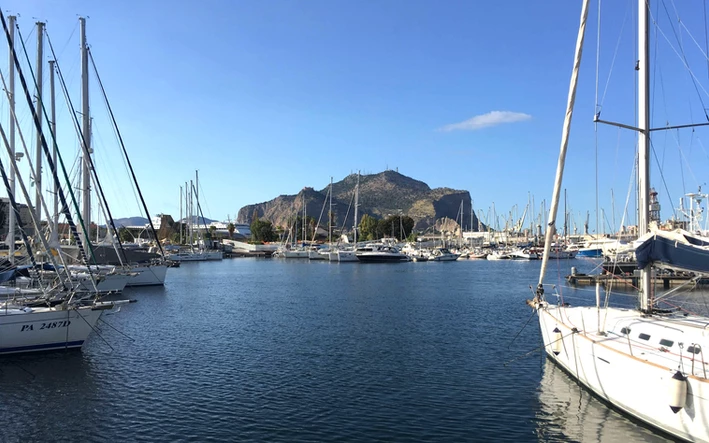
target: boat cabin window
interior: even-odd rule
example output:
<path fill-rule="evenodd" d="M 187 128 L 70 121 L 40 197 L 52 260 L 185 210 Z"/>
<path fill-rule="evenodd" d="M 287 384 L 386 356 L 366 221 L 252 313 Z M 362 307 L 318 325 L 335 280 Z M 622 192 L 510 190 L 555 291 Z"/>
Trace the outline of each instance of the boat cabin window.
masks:
<path fill-rule="evenodd" d="M 626 327 L 623 327 L 621 330 L 621 334 L 626 335 L 630 333 L 631 331 L 631 329 Z"/>
<path fill-rule="evenodd" d="M 691 345 L 687 348 L 687 352 L 694 354 L 697 354 L 701 352 L 701 346 L 699 345 Z"/>
<path fill-rule="evenodd" d="M 660 341 L 660 345 L 663 346 L 667 347 L 671 347 L 674 343 L 673 341 L 665 339 L 661 339 Z"/>
<path fill-rule="evenodd" d="M 642 333 L 639 334 L 639 339 L 645 340 L 649 340 L 650 339 L 650 335 Z"/>

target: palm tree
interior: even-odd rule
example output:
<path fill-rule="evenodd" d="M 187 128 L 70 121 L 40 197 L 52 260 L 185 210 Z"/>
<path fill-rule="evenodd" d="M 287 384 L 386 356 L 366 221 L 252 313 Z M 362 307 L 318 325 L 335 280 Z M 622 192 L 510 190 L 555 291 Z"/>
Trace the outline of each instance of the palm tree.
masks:
<path fill-rule="evenodd" d="M 229 233 L 229 238 L 231 239 L 235 230 L 235 226 L 233 223 L 229 223 L 227 227 L 227 229 Z"/>

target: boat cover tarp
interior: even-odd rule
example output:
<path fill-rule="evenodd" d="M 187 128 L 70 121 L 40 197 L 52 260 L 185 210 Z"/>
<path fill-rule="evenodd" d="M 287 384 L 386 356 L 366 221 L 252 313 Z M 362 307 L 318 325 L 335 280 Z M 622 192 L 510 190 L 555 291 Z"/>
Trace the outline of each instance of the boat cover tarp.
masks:
<path fill-rule="evenodd" d="M 30 278 L 30 270 L 34 265 L 22 265 L 20 266 L 6 268 L 0 272 L 0 283 L 9 281 L 14 280 L 19 277 L 23 277 Z M 54 267 L 48 263 L 44 263 L 36 267 L 46 271 L 54 271 Z"/>
<path fill-rule="evenodd" d="M 709 273 L 709 240 L 694 236 L 686 231 L 677 230 L 675 231 L 657 231 L 646 235 L 639 239 L 640 244 L 636 249 L 635 253 L 637 261 L 638 269 L 643 269 L 650 265 L 656 264 L 660 267 L 665 267 L 700 273 Z"/>

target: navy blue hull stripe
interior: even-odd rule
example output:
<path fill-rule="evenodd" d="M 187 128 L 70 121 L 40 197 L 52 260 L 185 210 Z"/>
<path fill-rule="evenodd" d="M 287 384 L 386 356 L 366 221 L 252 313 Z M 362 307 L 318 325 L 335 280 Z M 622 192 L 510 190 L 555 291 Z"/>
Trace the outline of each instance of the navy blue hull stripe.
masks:
<path fill-rule="evenodd" d="M 38 351 L 43 350 L 58 349 L 68 347 L 78 347 L 83 345 L 84 340 L 78 340 L 80 341 L 64 342 L 35 345 L 15 347 L 0 348 L 0 354 L 5 353 L 19 352 L 28 351 Z"/>

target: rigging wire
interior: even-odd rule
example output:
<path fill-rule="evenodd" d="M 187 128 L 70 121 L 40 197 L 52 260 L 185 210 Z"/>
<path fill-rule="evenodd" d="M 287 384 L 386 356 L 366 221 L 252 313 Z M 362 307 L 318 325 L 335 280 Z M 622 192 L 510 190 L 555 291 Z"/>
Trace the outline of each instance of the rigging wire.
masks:
<path fill-rule="evenodd" d="M 620 30 L 612 58 L 611 63 L 601 99 L 599 104 L 597 100 L 598 108 L 596 112 L 600 114 L 600 109 L 602 108 L 608 89 L 609 88 L 613 70 L 615 64 L 622 39 L 623 31 L 627 22 L 629 14 L 632 9 L 630 6 L 631 1 L 628 1 L 628 5 L 626 8 L 626 12 Z M 599 4 L 599 18 L 600 16 L 600 2 Z"/>
<path fill-rule="evenodd" d="M 670 200 L 671 201 L 672 201 L 671 194 L 668 187 L 667 182 L 664 175 L 663 171 L 660 167 L 659 172 L 661 179 L 661 181 L 664 187 L 666 194 Z M 655 159 L 655 161 L 659 163 L 658 156 L 657 158 L 657 153 L 654 146 L 654 142 L 650 138 L 651 151 Z M 676 212 L 675 208 L 672 208 L 673 213 L 676 217 Z"/>
<path fill-rule="evenodd" d="M 107 214 L 107 227 L 110 221 L 111 227 L 116 237 L 116 241 L 114 247 L 120 260 L 119 249 L 127 263 L 127 257 L 114 222 L 113 217 L 107 204 L 104 191 L 97 174 L 94 163 L 89 152 L 84 152 L 84 159 L 88 164 L 91 176 L 96 186 L 98 192 L 99 198 L 103 200 Z M 68 105 L 73 109 L 73 106 L 66 90 L 66 86 L 58 63 L 55 63 L 60 82 L 65 93 L 65 97 Z M 84 134 L 79 132 L 82 147 L 88 147 L 88 141 L 84 139 Z M 56 61 L 56 55 L 51 41 L 47 35 L 48 44 L 52 53 Z M 89 238 L 87 239 L 89 248 L 95 264 L 95 255 Z M 77 130 L 79 127 L 78 119 L 75 113 L 73 115 Z M 90 52 L 87 47 L 86 49 L 90 59 Z M 83 224 L 85 222 L 79 217 Z M 85 223 L 90 223 L 90 220 Z M 84 231 L 88 234 L 89 231 Z"/>
<path fill-rule="evenodd" d="M 151 228 L 151 231 L 155 238 L 162 257 L 164 257 L 165 253 L 159 240 L 157 237 L 157 232 L 155 228 L 149 211 L 148 210 L 133 169 L 124 144 L 115 118 L 110 106 L 106 92 L 97 70 L 97 68 L 91 51 L 88 49 L 88 56 L 94 69 L 104 100 L 109 110 L 109 115 L 118 135 L 123 152 L 130 169 L 133 180 L 140 198 Z M 113 220 L 110 221 L 113 225 Z"/>
<path fill-rule="evenodd" d="M 683 48 L 681 52 L 677 50 L 665 33 L 659 26 L 655 26 L 659 33 L 664 38 L 668 45 L 675 53 L 679 57 L 683 64 L 689 74 L 696 92 L 701 103 L 706 118 L 709 120 L 709 115 L 707 115 L 707 110 L 701 97 L 700 90 L 709 97 L 709 93 L 704 87 L 698 80 L 692 69 L 691 69 L 689 65 L 685 54 Z M 672 26 L 673 34 L 674 32 L 676 36 L 676 32 Z"/>
<path fill-rule="evenodd" d="M 62 48 L 59 52 L 59 57 L 63 56 L 64 52 L 73 38 L 76 32 L 79 27 L 79 21 L 77 20 L 73 29 L 69 37 Z"/>
<path fill-rule="evenodd" d="M 677 41 L 682 54 L 682 58 L 689 72 L 691 72 L 691 68 L 689 66 L 689 62 L 686 55 L 682 38 L 682 32 L 678 33 L 670 20 L 670 26 Z M 709 115 L 707 115 L 707 109 L 702 98 L 697 85 L 698 80 L 692 73 L 691 77 L 694 87 L 703 109 L 706 118 L 709 120 Z M 683 23 L 676 8 L 674 1 L 673 0 L 672 5 L 676 16 L 677 22 L 681 25 Z M 665 11 L 669 19 L 669 11 L 668 11 L 665 3 L 663 2 L 663 6 Z M 690 33 L 690 38 L 694 39 Z"/>
<path fill-rule="evenodd" d="M 88 266 L 89 262 L 81 239 L 77 231 L 77 227 L 74 223 L 64 194 L 60 192 L 60 198 L 62 201 L 62 207 L 80 253 L 82 261 Z M 61 166 L 65 180 L 68 179 L 61 154 L 57 156 L 60 165 L 55 165 L 51 157 L 47 143 L 43 133 L 40 132 L 41 145 L 47 158 L 47 162 L 53 174 L 53 180 L 59 181 L 57 166 Z M 28 106 L 32 106 L 32 101 L 26 80 L 22 71 L 19 67 L 19 58 L 16 51 L 12 49 L 12 53 L 19 77 Z M 9 43 L 9 32 L 4 17 L 0 11 L 0 19 Z M 32 116 L 36 126 L 39 126 L 40 116 L 33 112 Z M 78 208 L 74 194 L 71 193 L 72 202 L 78 211 Z M 79 216 L 79 221 L 82 228 L 87 233 L 83 220 Z M 36 87 L 36 80 L 34 77 L 34 72 L 30 66 L 30 71 Z M 28 58 L 26 46 L 23 44 L 24 55 Z M 19 26 L 17 30 L 20 40 L 22 40 Z M 46 118 L 46 111 L 43 105 L 42 109 Z M 53 141 L 56 142 L 55 136 L 52 132 Z M 91 248 L 90 241 L 87 246 Z M 88 272 L 91 274 L 90 266 Z"/>
<path fill-rule="evenodd" d="M 705 36 L 705 43 L 704 54 L 709 53 L 709 34 L 707 24 L 707 2 L 708 1 L 704 0 L 703 5 L 704 30 Z M 705 58 L 707 58 L 707 74 L 709 78 L 709 58 L 708 59 L 705 55 Z"/>
<path fill-rule="evenodd" d="M 595 195 L 596 229 L 596 235 L 599 236 L 599 179 L 598 156 L 599 147 L 598 128 L 598 122 L 594 122 L 595 171 Z M 602 0 L 598 0 L 598 4 L 597 29 L 596 62 L 595 89 L 595 98 L 597 113 L 598 111 L 598 95 L 599 75 L 600 53 L 601 29 L 601 8 Z"/>

